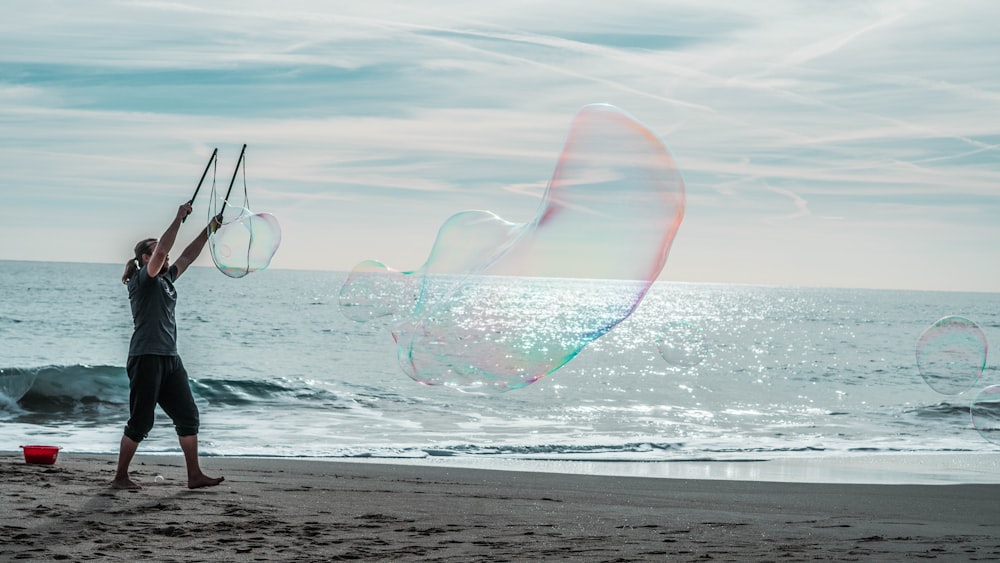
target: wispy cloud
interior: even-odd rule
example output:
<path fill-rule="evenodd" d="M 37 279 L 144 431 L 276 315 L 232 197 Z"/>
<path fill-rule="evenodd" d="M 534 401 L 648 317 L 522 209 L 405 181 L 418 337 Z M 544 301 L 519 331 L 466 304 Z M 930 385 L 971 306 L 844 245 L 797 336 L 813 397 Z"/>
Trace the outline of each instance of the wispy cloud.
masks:
<path fill-rule="evenodd" d="M 67 229 L 103 229 L 102 241 L 147 229 L 189 194 L 212 147 L 221 148 L 216 183 L 227 183 L 241 143 L 247 143 L 248 189 L 256 210 L 272 211 L 293 228 L 276 267 L 317 267 L 315 260 L 299 264 L 294 230 L 356 243 L 336 246 L 326 267 L 348 269 L 355 261 L 389 251 L 412 265 L 442 219 L 465 208 L 488 208 L 502 215 L 530 216 L 554 166 L 574 112 L 587 103 L 608 102 L 624 108 L 659 133 L 676 156 L 689 188 L 688 216 L 675 245 L 670 277 L 719 281 L 801 279 L 802 273 L 775 268 L 754 272 L 752 262 L 725 271 L 709 263 L 725 244 L 715 238 L 725 232 L 756 242 L 754 252 L 778 252 L 789 238 L 848 237 L 828 224 L 833 216 L 852 240 L 880 240 L 858 249 L 858 268 L 893 256 L 871 256 L 979 217 L 1000 214 L 999 124 L 990 118 L 1000 107 L 998 4 L 984 0 L 960 4 L 904 0 L 740 3 L 723 0 L 618 3 L 520 0 L 500 3 L 377 1 L 336 6 L 316 0 L 220 2 L 95 1 L 84 4 L 43 1 L 0 6 L 0 164 L 3 168 L 0 237 L 17 243 L 0 247 L 0 257 L 118 261 L 118 251 L 91 244 L 65 250 L 31 242 L 45 240 L 45 228 L 16 218 L 36 215 Z M 992 263 L 1000 222 L 968 226 L 969 240 L 952 251 L 977 264 Z M 903 263 L 875 276 L 869 286 L 921 286 Z M 1000 266 L 989 266 L 960 281 L 961 287 L 1000 290 Z M 801 271 L 822 270 L 823 255 L 803 253 Z M 825 271 L 816 284 L 841 284 Z"/>

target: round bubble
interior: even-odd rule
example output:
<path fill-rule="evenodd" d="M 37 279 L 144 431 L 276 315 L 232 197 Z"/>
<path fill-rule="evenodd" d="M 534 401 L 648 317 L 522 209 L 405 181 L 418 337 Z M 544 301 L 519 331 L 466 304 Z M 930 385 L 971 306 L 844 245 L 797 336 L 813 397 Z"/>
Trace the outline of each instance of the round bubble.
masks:
<path fill-rule="evenodd" d="M 220 271 L 230 277 L 239 278 L 268 267 L 281 242 L 281 230 L 277 220 L 273 215 L 266 213 L 253 213 L 244 208 L 233 219 L 225 219 L 223 224 L 209 236 L 209 248 L 215 264 Z"/>
<path fill-rule="evenodd" d="M 948 316 L 939 320 L 926 329 L 919 337 L 916 348 L 916 361 L 919 372 L 924 381 L 937 392 L 948 395 L 959 394 L 969 389 L 978 381 L 986 364 L 988 346 L 986 338 L 981 328 L 974 322 L 960 316 Z"/>
<path fill-rule="evenodd" d="M 340 293 L 341 312 L 353 320 L 388 317 L 401 369 L 414 380 L 429 385 L 443 385 L 469 392 L 502 392 L 523 387 L 563 367 L 588 344 L 608 332 L 632 313 L 662 270 L 684 214 L 685 198 L 683 180 L 669 151 L 649 129 L 615 106 L 601 104 L 586 106 L 574 117 L 563 149 L 533 221 L 514 224 L 488 211 L 463 211 L 452 216 L 440 228 L 429 256 L 419 269 L 398 273 L 373 260 L 361 263 L 349 276 Z M 405 288 L 397 293 L 382 287 L 394 285 Z"/>
<path fill-rule="evenodd" d="M 989 442 L 1000 445 L 1000 385 L 993 385 L 981 390 L 973 399 L 970 408 L 973 425 L 980 435 Z"/>
<path fill-rule="evenodd" d="M 658 344 L 658 349 L 661 356 L 671 367 L 684 369 L 699 365 L 704 359 L 706 346 L 704 332 L 695 325 L 684 322 L 669 323 L 664 329 Z"/>

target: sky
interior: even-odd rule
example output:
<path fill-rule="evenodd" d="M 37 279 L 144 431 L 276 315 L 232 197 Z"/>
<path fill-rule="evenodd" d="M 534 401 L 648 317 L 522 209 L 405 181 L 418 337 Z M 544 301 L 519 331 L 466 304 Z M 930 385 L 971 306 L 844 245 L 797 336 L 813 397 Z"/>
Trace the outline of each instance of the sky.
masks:
<path fill-rule="evenodd" d="M 228 188 L 243 143 L 247 156 L 234 190 L 246 190 L 252 211 L 272 213 L 281 223 L 282 241 L 271 268 L 348 271 L 361 260 L 377 259 L 398 270 L 417 269 L 427 258 L 439 227 L 453 214 L 469 209 L 489 210 L 514 223 L 533 220 L 575 113 L 589 103 L 609 103 L 623 109 L 656 133 L 673 154 L 686 184 L 686 213 L 660 280 L 672 281 L 830 287 L 1000 292 L 1000 34 L 1000 3 L 991 0 L 701 1 L 650 0 L 452 1 L 63 1 L 0 1 L 0 260 L 125 263 L 136 241 L 161 234 L 182 202 L 189 200 L 214 148 L 219 155 L 178 238 L 185 243 L 207 221 L 211 191 Z M 207 252 L 197 263 L 212 266 Z"/>

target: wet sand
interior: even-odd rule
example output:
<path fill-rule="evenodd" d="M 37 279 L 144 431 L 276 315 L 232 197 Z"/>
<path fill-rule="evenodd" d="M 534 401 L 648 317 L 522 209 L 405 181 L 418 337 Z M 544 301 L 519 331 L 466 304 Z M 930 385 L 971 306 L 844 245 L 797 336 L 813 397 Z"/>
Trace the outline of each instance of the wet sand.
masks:
<path fill-rule="evenodd" d="M 707 561 L 829 561 L 1000 560 L 1000 484 L 919 485 L 788 483 L 784 482 L 606 476 L 307 460 L 203 457 L 203 468 L 209 475 L 224 475 L 227 481 L 211 489 L 187 490 L 181 456 L 136 456 L 132 476 L 146 488 L 138 492 L 110 490 L 115 456 L 61 453 L 55 465 L 26 465 L 19 451 L 0 455 L 0 560 L 209 561 Z"/>

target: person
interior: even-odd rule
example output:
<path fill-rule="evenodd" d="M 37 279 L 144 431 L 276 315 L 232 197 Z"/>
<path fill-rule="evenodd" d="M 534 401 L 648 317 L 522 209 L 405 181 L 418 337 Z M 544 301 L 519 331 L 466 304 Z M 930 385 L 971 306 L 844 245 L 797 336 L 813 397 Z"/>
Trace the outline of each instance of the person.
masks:
<path fill-rule="evenodd" d="M 219 227 L 220 217 L 214 218 L 185 249 L 173 264 L 169 264 L 169 256 L 182 222 L 192 211 L 191 201 L 179 206 L 176 216 L 158 240 L 150 238 L 139 241 L 134 248 L 134 258 L 127 261 L 122 281 L 128 288 L 134 327 L 130 343 L 127 364 L 129 383 L 129 418 L 121 438 L 117 469 L 112 485 L 114 489 L 137 490 L 142 486 L 130 478 L 129 467 L 139 444 L 153 427 L 155 407 L 157 403 L 173 422 L 185 460 L 188 487 L 193 489 L 218 485 L 225 479 L 206 476 L 200 468 L 198 450 L 199 412 L 189 385 L 188 376 L 177 350 L 175 311 L 177 296 L 174 284 L 201 252 L 211 231 Z"/>

